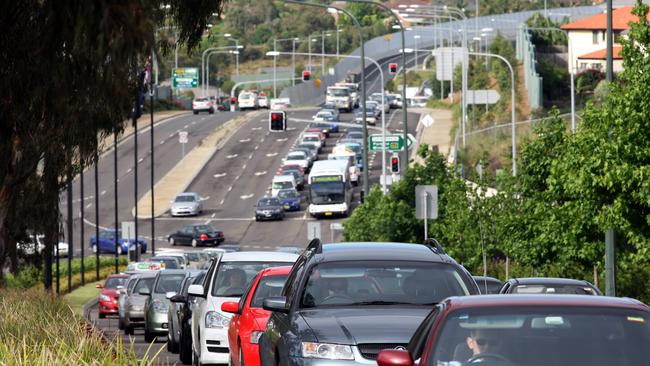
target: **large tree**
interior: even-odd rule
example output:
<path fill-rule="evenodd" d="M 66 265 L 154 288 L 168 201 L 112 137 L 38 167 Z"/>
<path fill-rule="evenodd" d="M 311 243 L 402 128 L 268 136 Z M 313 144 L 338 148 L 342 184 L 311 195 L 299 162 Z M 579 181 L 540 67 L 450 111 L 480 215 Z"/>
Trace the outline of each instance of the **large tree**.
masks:
<path fill-rule="evenodd" d="M 15 250 L 7 247 L 11 224 L 15 226 L 16 215 L 8 214 L 24 203 L 15 201 L 25 190 L 25 184 L 32 179 L 40 180 L 40 189 L 30 189 L 47 213 L 47 219 L 34 221 L 31 228 L 41 230 L 47 234 L 45 253 L 47 257 L 58 238 L 58 194 L 66 172 L 76 173 L 89 159 L 99 137 L 122 130 L 122 121 L 128 118 L 140 87 L 137 76 L 143 67 L 143 61 L 157 45 L 154 36 L 157 25 L 169 20 L 178 27 L 180 41 L 190 49 L 197 45 L 212 14 L 221 12 L 224 0 L 126 0 L 86 1 L 22 0 L 3 4 L 0 21 L 3 31 L 0 37 L 0 48 L 4 50 L 0 55 L 0 157 L 0 268 L 4 268 L 5 253 Z"/>

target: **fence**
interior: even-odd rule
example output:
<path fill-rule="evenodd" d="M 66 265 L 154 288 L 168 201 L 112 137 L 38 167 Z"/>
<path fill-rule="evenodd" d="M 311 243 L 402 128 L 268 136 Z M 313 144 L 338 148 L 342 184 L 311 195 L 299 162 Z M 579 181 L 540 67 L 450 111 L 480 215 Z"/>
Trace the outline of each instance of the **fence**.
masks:
<path fill-rule="evenodd" d="M 517 35 L 516 42 L 516 54 L 518 59 L 522 61 L 524 72 L 524 81 L 528 94 L 528 98 L 531 109 L 536 109 L 542 106 L 542 77 L 539 76 L 536 70 L 536 66 L 537 62 L 536 58 L 535 47 L 531 41 L 531 35 L 526 24 L 522 24 Z"/>

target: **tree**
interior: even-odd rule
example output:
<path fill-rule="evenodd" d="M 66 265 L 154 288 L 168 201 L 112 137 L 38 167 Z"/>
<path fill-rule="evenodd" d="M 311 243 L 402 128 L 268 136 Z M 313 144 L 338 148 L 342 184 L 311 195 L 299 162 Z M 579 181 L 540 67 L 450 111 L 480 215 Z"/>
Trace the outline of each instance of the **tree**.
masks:
<path fill-rule="evenodd" d="M 45 219 L 23 224 L 31 228 L 42 229 L 46 234 L 45 256 L 50 256 L 54 245 L 58 240 L 59 217 L 58 199 L 66 173 L 74 174 L 88 164 L 99 138 L 121 131 L 123 122 L 130 114 L 140 88 L 138 77 L 143 68 L 144 59 L 154 47 L 154 28 L 169 16 L 179 28 L 179 40 L 191 49 L 198 44 L 212 13 L 221 13 L 223 1 L 208 1 L 198 4 L 180 0 L 140 2 L 126 1 L 117 3 L 76 1 L 68 2 L 26 0 L 5 4 L 0 18 L 5 34 L 0 41 L 2 49 L 11 50 L 0 55 L 4 67 L 0 71 L 3 87 L 0 93 L 0 156 L 4 156 L 0 164 L 0 269 L 4 263 L 8 243 L 12 243 L 9 230 L 12 224 L 9 212 L 16 207 L 15 198 L 26 192 L 26 182 L 31 179 L 39 180 L 38 190 L 31 190 L 48 214 Z M 45 270 L 48 274 L 50 261 L 48 257 Z M 160 42 L 164 52 L 170 46 Z"/>

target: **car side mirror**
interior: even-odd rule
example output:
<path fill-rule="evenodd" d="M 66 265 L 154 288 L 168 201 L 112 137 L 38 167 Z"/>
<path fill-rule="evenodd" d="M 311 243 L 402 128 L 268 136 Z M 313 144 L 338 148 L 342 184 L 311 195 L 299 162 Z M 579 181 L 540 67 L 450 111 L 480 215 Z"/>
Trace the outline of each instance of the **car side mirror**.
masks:
<path fill-rule="evenodd" d="M 188 295 L 193 296 L 204 298 L 205 297 L 204 292 L 204 287 L 201 285 L 197 285 L 193 284 L 195 285 L 190 285 L 188 289 Z"/>
<path fill-rule="evenodd" d="M 104 287 L 103 284 L 99 283 L 95 285 L 95 287 L 100 289 Z"/>
<path fill-rule="evenodd" d="M 286 297 L 282 296 L 277 297 L 270 297 L 263 300 L 263 308 L 264 310 L 280 312 L 284 313 L 288 313 L 288 309 L 286 307 L 287 303 L 286 302 Z"/>
<path fill-rule="evenodd" d="M 170 301 L 174 303 L 185 303 L 187 300 L 188 299 L 184 296 L 180 294 L 175 294 L 169 298 Z"/>
<path fill-rule="evenodd" d="M 378 354 L 377 361 L 378 366 L 410 366 L 415 365 L 409 352 L 405 350 L 392 350 L 388 349 L 382 351 Z"/>
<path fill-rule="evenodd" d="M 150 289 L 145 287 L 145 288 L 140 289 L 138 293 L 143 296 L 150 296 L 151 294 L 151 293 Z"/>
<path fill-rule="evenodd" d="M 165 296 L 166 296 L 167 299 L 171 299 L 172 297 L 176 295 L 176 292 L 170 291 L 171 292 L 166 292 Z"/>
<path fill-rule="evenodd" d="M 236 302 L 226 302 L 222 303 L 221 308 L 222 311 L 234 314 L 239 314 L 239 304 Z"/>

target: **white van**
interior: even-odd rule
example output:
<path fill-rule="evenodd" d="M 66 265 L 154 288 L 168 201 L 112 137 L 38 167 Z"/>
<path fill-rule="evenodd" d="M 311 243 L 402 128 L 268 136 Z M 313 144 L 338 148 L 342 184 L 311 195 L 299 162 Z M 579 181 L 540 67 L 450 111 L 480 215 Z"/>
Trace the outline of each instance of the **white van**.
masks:
<path fill-rule="evenodd" d="M 239 95 L 237 100 L 238 104 L 238 108 L 241 110 L 248 109 L 258 109 L 259 107 L 258 95 L 256 93 L 247 91 L 242 91 Z"/>
<path fill-rule="evenodd" d="M 297 189 L 297 186 L 294 175 L 280 175 L 278 176 L 274 176 L 271 187 L 271 193 L 272 197 L 276 197 L 281 189 Z"/>

